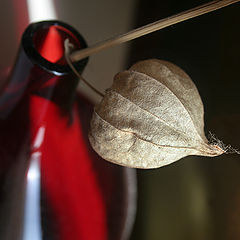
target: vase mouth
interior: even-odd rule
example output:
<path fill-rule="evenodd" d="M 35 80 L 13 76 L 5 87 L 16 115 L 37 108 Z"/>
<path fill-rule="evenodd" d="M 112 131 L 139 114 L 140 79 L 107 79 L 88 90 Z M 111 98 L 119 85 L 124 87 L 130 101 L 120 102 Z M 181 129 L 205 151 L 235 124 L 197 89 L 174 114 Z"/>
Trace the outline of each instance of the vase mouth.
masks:
<path fill-rule="evenodd" d="M 63 22 L 56 20 L 49 21 L 43 21 L 30 24 L 25 31 L 22 38 L 22 44 L 24 51 L 30 60 L 35 64 L 47 71 L 55 74 L 56 75 L 65 75 L 71 73 L 72 71 L 65 59 L 64 54 L 64 42 L 67 38 L 76 50 L 83 49 L 87 47 L 87 45 L 84 39 L 74 28 L 67 24 Z M 73 63 L 74 67 L 80 72 L 82 72 L 86 64 L 87 64 L 88 58 L 86 58 L 79 61 Z"/>

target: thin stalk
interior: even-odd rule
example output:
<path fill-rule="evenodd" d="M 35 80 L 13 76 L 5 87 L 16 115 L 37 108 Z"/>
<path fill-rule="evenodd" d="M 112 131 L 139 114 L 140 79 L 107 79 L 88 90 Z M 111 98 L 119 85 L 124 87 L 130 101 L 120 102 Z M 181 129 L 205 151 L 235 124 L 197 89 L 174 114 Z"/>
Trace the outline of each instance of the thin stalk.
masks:
<path fill-rule="evenodd" d="M 81 80 L 91 89 L 100 96 L 102 97 L 105 95 L 99 91 L 94 87 L 84 78 L 80 75 L 73 65 L 70 59 L 70 50 L 73 46 L 69 41 L 69 39 L 66 39 L 64 42 L 65 54 L 65 58 L 68 64 L 72 70 L 80 80 Z"/>
<path fill-rule="evenodd" d="M 136 29 L 124 34 L 108 39 L 95 45 L 91 47 L 73 52 L 70 56 L 72 61 L 78 61 L 100 51 L 107 48 L 132 40 L 153 32 L 184 21 L 219 9 L 235 3 L 239 2 L 240 0 L 217 0 L 219 1 L 214 1 L 207 3 L 186 11 L 180 13 L 158 21 L 152 23 Z"/>

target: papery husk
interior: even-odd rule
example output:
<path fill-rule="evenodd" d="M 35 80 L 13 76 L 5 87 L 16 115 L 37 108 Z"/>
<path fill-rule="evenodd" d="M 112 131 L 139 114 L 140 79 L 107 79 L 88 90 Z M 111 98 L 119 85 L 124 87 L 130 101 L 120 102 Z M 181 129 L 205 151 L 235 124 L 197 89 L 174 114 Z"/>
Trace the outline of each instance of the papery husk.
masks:
<path fill-rule="evenodd" d="M 113 85 L 107 90 L 105 95 L 100 103 L 95 109 L 91 123 L 91 130 L 89 134 L 89 140 L 94 150 L 104 159 L 120 165 L 137 168 L 156 168 L 169 164 L 189 155 L 198 155 L 211 157 L 220 155 L 225 152 L 220 146 L 209 144 L 204 132 L 203 105 L 200 96 L 196 87 L 188 75 L 182 70 L 174 64 L 165 61 L 154 59 L 139 62 L 134 65 L 128 70 L 117 74 L 114 79 Z"/>

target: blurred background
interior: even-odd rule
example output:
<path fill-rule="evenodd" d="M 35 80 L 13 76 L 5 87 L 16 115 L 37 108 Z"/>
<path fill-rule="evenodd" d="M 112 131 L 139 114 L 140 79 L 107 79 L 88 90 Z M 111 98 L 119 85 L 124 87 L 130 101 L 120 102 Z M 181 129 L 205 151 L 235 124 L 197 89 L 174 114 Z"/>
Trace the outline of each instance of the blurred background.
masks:
<path fill-rule="evenodd" d="M 129 43 L 106 50 L 91 57 L 83 76 L 98 89 L 103 91 L 110 86 L 114 75 L 118 72 L 126 69 L 137 61 L 150 58 L 160 58 L 174 63 L 186 71 L 191 77 L 199 90 L 205 109 L 205 129 L 207 134 L 210 130 L 220 139 L 236 148 L 240 149 L 240 78 L 239 74 L 240 64 L 239 58 L 240 54 L 240 3 L 176 25 L 133 41 Z M 189 157 L 174 164 L 156 170 L 138 170 L 138 199 L 136 220 L 130 240 L 157 240 L 161 239 L 176 240 L 211 240 L 240 239 L 240 156 L 229 154 L 215 158 Z M 45 4 L 48 10 L 53 6 L 51 13 L 52 17 L 66 22 L 76 28 L 85 38 L 90 45 L 148 23 L 194 7 L 209 1 L 191 0 L 171 0 L 167 1 L 157 0 L 111 0 L 88 0 L 58 0 L 52 1 L 48 0 Z M 12 66 L 14 61 L 22 34 L 29 22 L 39 20 L 41 16 L 34 18 L 29 15 L 31 2 L 46 2 L 34 0 L 2 0 L 0 11 L 1 49 L 0 69 Z M 98 102 L 99 98 L 81 83 L 78 89 L 93 101 Z M 39 6 L 37 12 L 41 12 Z"/>
<path fill-rule="evenodd" d="M 146 239 L 157 240 L 161 239 L 178 240 L 203 239 L 207 240 L 220 239 L 240 239 L 240 155 L 230 154 L 215 158 L 191 157 L 185 158 L 174 164 L 159 169 L 147 171 L 138 170 L 138 208 L 136 221 L 132 239 Z M 206 134 L 210 131 L 227 144 L 229 143 L 236 148 L 240 148 L 240 95 L 239 58 L 240 48 L 239 44 L 240 36 L 240 31 L 237 26 L 240 22 L 240 3 L 226 8 L 176 25 L 137 40 L 132 43 L 128 61 L 129 65 L 142 59 L 153 58 L 160 58 L 174 63 L 186 71 L 191 77 L 199 90 L 205 109 L 205 128 Z M 166 17 L 184 10 L 189 9 L 207 1 L 195 1 L 191 0 L 177 1 L 141 1 L 137 3 L 137 12 L 135 20 L 135 26 L 140 26 L 155 20 Z"/>

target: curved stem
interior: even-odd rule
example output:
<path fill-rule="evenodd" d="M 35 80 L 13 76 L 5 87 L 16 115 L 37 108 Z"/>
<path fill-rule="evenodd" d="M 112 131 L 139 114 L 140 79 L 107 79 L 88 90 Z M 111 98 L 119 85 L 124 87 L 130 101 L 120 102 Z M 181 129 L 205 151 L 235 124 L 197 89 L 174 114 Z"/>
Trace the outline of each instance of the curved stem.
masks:
<path fill-rule="evenodd" d="M 197 7 L 183 12 L 161 20 L 152 23 L 136 29 L 122 35 L 108 39 L 93 46 L 85 49 L 73 52 L 70 56 L 72 61 L 78 61 L 84 58 L 100 51 L 107 48 L 129 41 L 153 32 L 167 27 L 186 20 L 208 13 L 227 6 L 235 3 L 240 1 L 240 0 L 219 0 L 217 1 L 213 1 L 206 4 L 201 5 Z"/>
<path fill-rule="evenodd" d="M 65 57 L 67 62 L 72 70 L 77 76 L 80 79 L 90 88 L 96 93 L 102 97 L 105 95 L 99 91 L 92 86 L 86 79 L 82 77 L 74 67 L 70 59 L 70 48 L 74 46 L 69 42 L 69 39 L 66 39 L 64 42 L 65 53 Z"/>

